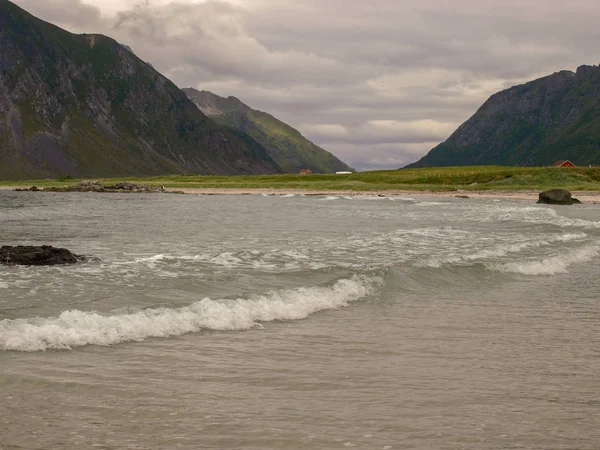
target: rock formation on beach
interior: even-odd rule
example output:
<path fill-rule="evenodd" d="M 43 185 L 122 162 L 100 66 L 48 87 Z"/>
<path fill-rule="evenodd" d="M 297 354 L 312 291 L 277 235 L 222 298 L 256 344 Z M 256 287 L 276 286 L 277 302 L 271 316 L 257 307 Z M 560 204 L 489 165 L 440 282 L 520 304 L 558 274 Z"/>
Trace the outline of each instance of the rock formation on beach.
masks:
<path fill-rule="evenodd" d="M 539 194 L 539 199 L 537 203 L 544 204 L 566 205 L 570 205 L 582 203 L 577 199 L 572 197 L 571 193 L 567 190 L 561 189 L 551 189 L 543 192 Z"/>
<path fill-rule="evenodd" d="M 560 160 L 569 160 L 579 166 L 600 165 L 600 66 L 580 66 L 576 72 L 564 71 L 502 91 L 492 96 L 468 121 L 461 125 L 449 139 L 432 150 L 423 158 L 409 167 L 456 166 L 467 165 L 549 166 Z"/>
<path fill-rule="evenodd" d="M 56 187 L 38 188 L 36 185 L 29 188 L 18 188 L 14 191 L 51 192 L 88 192 L 111 193 L 119 193 L 123 192 L 130 193 L 153 193 L 166 192 L 164 187 L 158 187 L 127 182 L 120 182 L 113 185 L 105 185 L 98 181 L 82 181 L 74 186 L 62 187 Z M 181 193 L 178 191 L 169 191 L 169 193 Z"/>
<path fill-rule="evenodd" d="M 350 167 L 333 155 L 305 138 L 300 132 L 269 114 L 264 112 L 253 109 L 236 98 L 231 96 L 227 98 L 221 97 L 208 91 L 199 91 L 195 89 L 182 89 L 200 110 L 217 122 L 227 127 L 233 132 L 242 133 L 249 136 L 266 149 L 270 156 L 284 172 L 297 173 L 303 169 L 308 169 L 315 173 L 333 173 L 339 171 L 353 171 Z"/>
<path fill-rule="evenodd" d="M 162 174 L 259 174 L 276 173 L 280 170 L 262 147 L 249 145 L 237 135 L 207 117 L 170 81 L 113 39 L 102 35 L 89 34 L 75 35 L 36 18 L 7 0 L 0 0 L 0 179 L 56 178 L 69 175 L 75 177 L 148 176 Z"/>

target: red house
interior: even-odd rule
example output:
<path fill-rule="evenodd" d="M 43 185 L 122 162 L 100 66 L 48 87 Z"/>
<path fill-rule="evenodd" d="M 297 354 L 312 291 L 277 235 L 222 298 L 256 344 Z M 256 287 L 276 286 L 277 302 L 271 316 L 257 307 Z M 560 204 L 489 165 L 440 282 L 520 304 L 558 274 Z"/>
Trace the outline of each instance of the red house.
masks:
<path fill-rule="evenodd" d="M 312 171 L 309 169 L 301 169 L 299 173 L 299 175 L 312 175 Z"/>
<path fill-rule="evenodd" d="M 567 160 L 561 160 L 563 161 L 559 161 L 553 164 L 553 167 L 577 167 L 571 161 Z"/>

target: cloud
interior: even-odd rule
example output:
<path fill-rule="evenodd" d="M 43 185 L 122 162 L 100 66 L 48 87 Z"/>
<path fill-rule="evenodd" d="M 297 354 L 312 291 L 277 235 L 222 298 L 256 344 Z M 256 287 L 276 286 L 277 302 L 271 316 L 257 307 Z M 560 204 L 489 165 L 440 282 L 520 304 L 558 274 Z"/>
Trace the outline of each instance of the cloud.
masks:
<path fill-rule="evenodd" d="M 80 0 L 21 0 L 16 2 L 21 7 L 41 18 L 60 26 L 69 28 L 82 29 L 89 27 L 93 28 L 100 23 L 101 15 L 101 8 L 84 3 Z"/>
<path fill-rule="evenodd" d="M 446 138 L 457 128 L 457 124 L 451 123 L 444 123 L 431 120 L 406 121 L 384 120 L 372 120 L 353 128 L 348 128 L 339 124 L 301 124 L 299 130 L 315 140 L 325 142 L 344 142 L 369 145 L 388 144 L 410 144 L 428 142 L 438 142 Z"/>
<path fill-rule="evenodd" d="M 222 0 L 15 0 L 31 12 L 75 31 L 101 31 L 132 47 L 135 52 L 182 87 L 189 86 L 212 91 L 223 96 L 233 95 L 255 108 L 267 111 L 296 127 L 319 144 L 358 168 L 397 167 L 415 160 L 449 136 L 458 124 L 469 118 L 491 94 L 515 84 L 583 64 L 599 63 L 596 45 L 600 37 L 597 21 L 597 1 L 573 0 L 567 3 L 553 0 L 402 0 L 343 0 Z"/>

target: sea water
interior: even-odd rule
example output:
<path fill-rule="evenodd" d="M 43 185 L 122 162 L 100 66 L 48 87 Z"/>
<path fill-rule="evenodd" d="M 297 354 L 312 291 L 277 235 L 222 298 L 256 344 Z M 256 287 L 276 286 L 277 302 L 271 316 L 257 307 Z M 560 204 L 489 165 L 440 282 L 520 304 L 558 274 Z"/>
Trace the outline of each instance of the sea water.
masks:
<path fill-rule="evenodd" d="M 0 191 L 0 244 L 50 244 L 100 258 L 99 262 L 59 267 L 0 267 L 0 448 L 273 449 L 587 449 L 600 449 L 600 206 L 549 207 L 516 200 L 481 200 L 431 197 L 217 196 L 146 194 L 17 193 Z"/>

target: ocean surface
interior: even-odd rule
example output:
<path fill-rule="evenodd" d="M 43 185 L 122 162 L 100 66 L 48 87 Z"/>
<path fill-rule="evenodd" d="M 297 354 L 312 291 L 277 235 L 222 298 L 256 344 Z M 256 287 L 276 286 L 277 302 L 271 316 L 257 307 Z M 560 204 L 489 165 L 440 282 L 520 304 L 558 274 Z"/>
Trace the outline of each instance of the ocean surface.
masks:
<path fill-rule="evenodd" d="M 600 206 L 550 207 L 523 201 L 421 197 L 217 196 L 150 194 L 67 194 L 0 191 L 0 244 L 53 244 L 101 261 L 66 267 L 0 267 L 0 448 L 7 449 L 444 449 L 600 449 Z"/>

